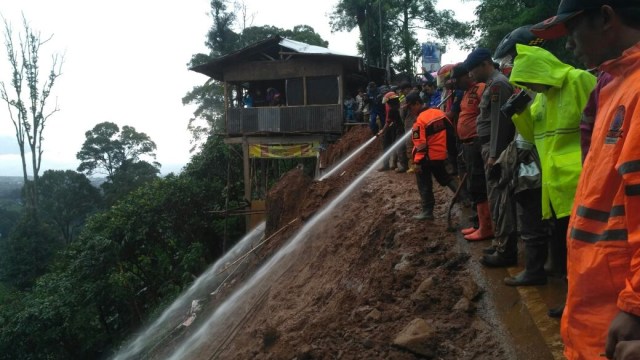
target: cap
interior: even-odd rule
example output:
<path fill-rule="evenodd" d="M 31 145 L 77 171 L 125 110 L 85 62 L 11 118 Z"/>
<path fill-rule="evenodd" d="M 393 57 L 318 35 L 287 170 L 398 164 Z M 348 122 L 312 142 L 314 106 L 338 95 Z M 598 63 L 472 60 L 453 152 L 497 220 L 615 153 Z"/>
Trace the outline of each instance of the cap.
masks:
<path fill-rule="evenodd" d="M 456 79 L 468 74 L 468 71 L 464 64 L 460 63 L 458 64 L 456 64 L 452 70 L 451 74 L 451 78 Z"/>
<path fill-rule="evenodd" d="M 567 31 L 565 24 L 567 21 L 587 10 L 597 9 L 605 5 L 609 5 L 614 8 L 625 7 L 640 7 L 640 0 L 562 0 L 559 5 L 556 15 L 537 24 L 531 28 L 531 32 L 543 39 L 554 39 L 566 35 Z"/>
<path fill-rule="evenodd" d="M 472 70 L 486 60 L 492 60 L 491 54 L 489 50 L 485 48 L 477 48 L 470 53 L 467 57 L 463 64 L 468 70 Z"/>
<path fill-rule="evenodd" d="M 383 105 L 384 104 L 390 100 L 393 99 L 397 99 L 400 97 L 393 91 L 388 91 L 384 96 L 382 100 Z"/>
<path fill-rule="evenodd" d="M 501 40 L 494 53 L 493 58 L 497 59 L 501 59 L 509 55 L 516 56 L 516 44 L 520 44 L 543 47 L 545 40 L 535 35 L 531 32 L 532 25 L 525 25 L 515 29 L 509 33 Z"/>

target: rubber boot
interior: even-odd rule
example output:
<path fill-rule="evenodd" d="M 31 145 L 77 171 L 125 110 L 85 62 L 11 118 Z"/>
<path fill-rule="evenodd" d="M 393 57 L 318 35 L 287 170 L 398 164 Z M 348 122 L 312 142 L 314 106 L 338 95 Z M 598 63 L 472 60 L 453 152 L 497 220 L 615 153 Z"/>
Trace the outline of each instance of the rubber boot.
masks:
<path fill-rule="evenodd" d="M 549 243 L 548 250 L 548 259 L 545 265 L 545 269 L 550 275 L 557 278 L 561 278 L 566 276 L 566 268 L 567 264 L 566 260 L 567 256 L 566 248 L 566 244 L 555 241 L 557 239 L 552 239 Z"/>
<path fill-rule="evenodd" d="M 497 249 L 496 245 L 493 244 L 488 247 L 484 248 L 483 247 L 482 253 L 485 254 L 489 255 L 494 254 L 497 250 Z"/>
<path fill-rule="evenodd" d="M 471 226 L 473 227 L 466 228 L 461 230 L 461 233 L 464 235 L 469 235 L 477 230 L 478 228 Z"/>
<path fill-rule="evenodd" d="M 508 267 L 517 265 L 517 238 L 514 234 L 510 234 L 505 241 L 502 252 L 499 246 L 493 254 L 487 254 L 482 257 L 480 261 L 482 264 L 488 267 Z"/>
<path fill-rule="evenodd" d="M 434 220 L 433 209 L 424 209 L 420 214 L 413 216 L 414 219 L 419 220 Z"/>
<path fill-rule="evenodd" d="M 540 244 L 525 244 L 525 270 L 524 270 L 515 276 L 505 278 L 504 283 L 509 286 L 521 286 L 544 285 L 547 283 L 547 278 L 544 266 L 547 255 L 547 247 L 545 242 Z"/>
<path fill-rule="evenodd" d="M 479 241 L 493 238 L 494 234 L 492 221 L 489 209 L 489 205 L 488 201 L 486 201 L 477 204 L 477 209 L 479 221 L 479 228 L 475 231 L 470 234 L 464 236 L 464 239 L 468 241 Z"/>
<path fill-rule="evenodd" d="M 474 203 L 471 207 L 471 211 L 473 212 L 473 215 L 468 218 L 468 221 L 472 223 L 473 224 L 469 227 L 461 230 L 462 235 L 468 235 L 476 231 L 479 227 L 477 209 L 477 204 Z"/>

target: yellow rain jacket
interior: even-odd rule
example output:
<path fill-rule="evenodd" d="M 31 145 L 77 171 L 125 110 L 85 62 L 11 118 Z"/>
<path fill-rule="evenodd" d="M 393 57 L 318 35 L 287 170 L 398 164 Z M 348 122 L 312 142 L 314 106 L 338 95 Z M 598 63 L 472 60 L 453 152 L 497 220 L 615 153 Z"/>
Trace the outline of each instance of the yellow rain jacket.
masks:
<path fill-rule="evenodd" d="M 542 215 L 545 220 L 552 216 L 552 209 L 558 219 L 570 215 L 581 169 L 580 131 L 579 126 L 582 112 L 596 83 L 596 78 L 586 71 L 577 69 L 562 62 L 549 52 L 539 47 L 518 44 L 513 70 L 510 77 L 510 82 L 518 86 L 527 88 L 526 84 L 537 84 L 548 86 L 548 90 L 537 94 L 531 105 L 523 113 L 512 116 L 514 123 L 520 134 L 529 142 L 534 142 L 539 153 L 542 169 Z"/>

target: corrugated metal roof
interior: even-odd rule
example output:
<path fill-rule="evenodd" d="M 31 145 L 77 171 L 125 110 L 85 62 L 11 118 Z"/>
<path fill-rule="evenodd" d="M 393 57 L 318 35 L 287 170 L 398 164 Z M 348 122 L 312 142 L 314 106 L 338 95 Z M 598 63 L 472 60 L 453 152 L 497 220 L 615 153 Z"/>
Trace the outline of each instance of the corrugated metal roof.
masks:
<path fill-rule="evenodd" d="M 225 65 L 235 63 L 241 61 L 250 61 L 251 57 L 266 51 L 273 51 L 274 55 L 282 50 L 273 48 L 278 47 L 288 49 L 297 54 L 309 56 L 332 56 L 338 58 L 342 58 L 342 61 L 355 62 L 361 61 L 359 56 L 343 54 L 323 47 L 312 45 L 297 41 L 276 36 L 272 37 L 248 46 L 244 48 L 213 60 L 207 63 L 190 68 L 190 70 L 204 74 L 217 80 L 222 80 L 223 77 L 222 70 Z"/>
<path fill-rule="evenodd" d="M 300 53 L 313 54 L 327 54 L 341 56 L 347 56 L 358 57 L 360 56 L 337 52 L 323 47 L 312 45 L 297 41 L 285 38 L 281 38 L 283 39 L 279 42 L 279 45 L 290 49 Z"/>

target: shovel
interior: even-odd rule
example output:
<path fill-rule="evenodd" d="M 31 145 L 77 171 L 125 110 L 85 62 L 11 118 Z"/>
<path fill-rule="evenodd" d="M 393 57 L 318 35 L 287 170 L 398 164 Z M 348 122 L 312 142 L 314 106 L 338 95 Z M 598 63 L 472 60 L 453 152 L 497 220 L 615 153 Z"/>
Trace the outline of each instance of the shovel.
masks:
<path fill-rule="evenodd" d="M 454 194 L 448 207 L 447 218 L 447 225 L 448 223 L 447 231 L 452 232 L 456 231 L 451 222 L 451 218 L 452 208 L 458 199 L 460 192 L 462 188 L 465 184 L 468 173 L 465 173 L 460 181 L 460 182 Z"/>

